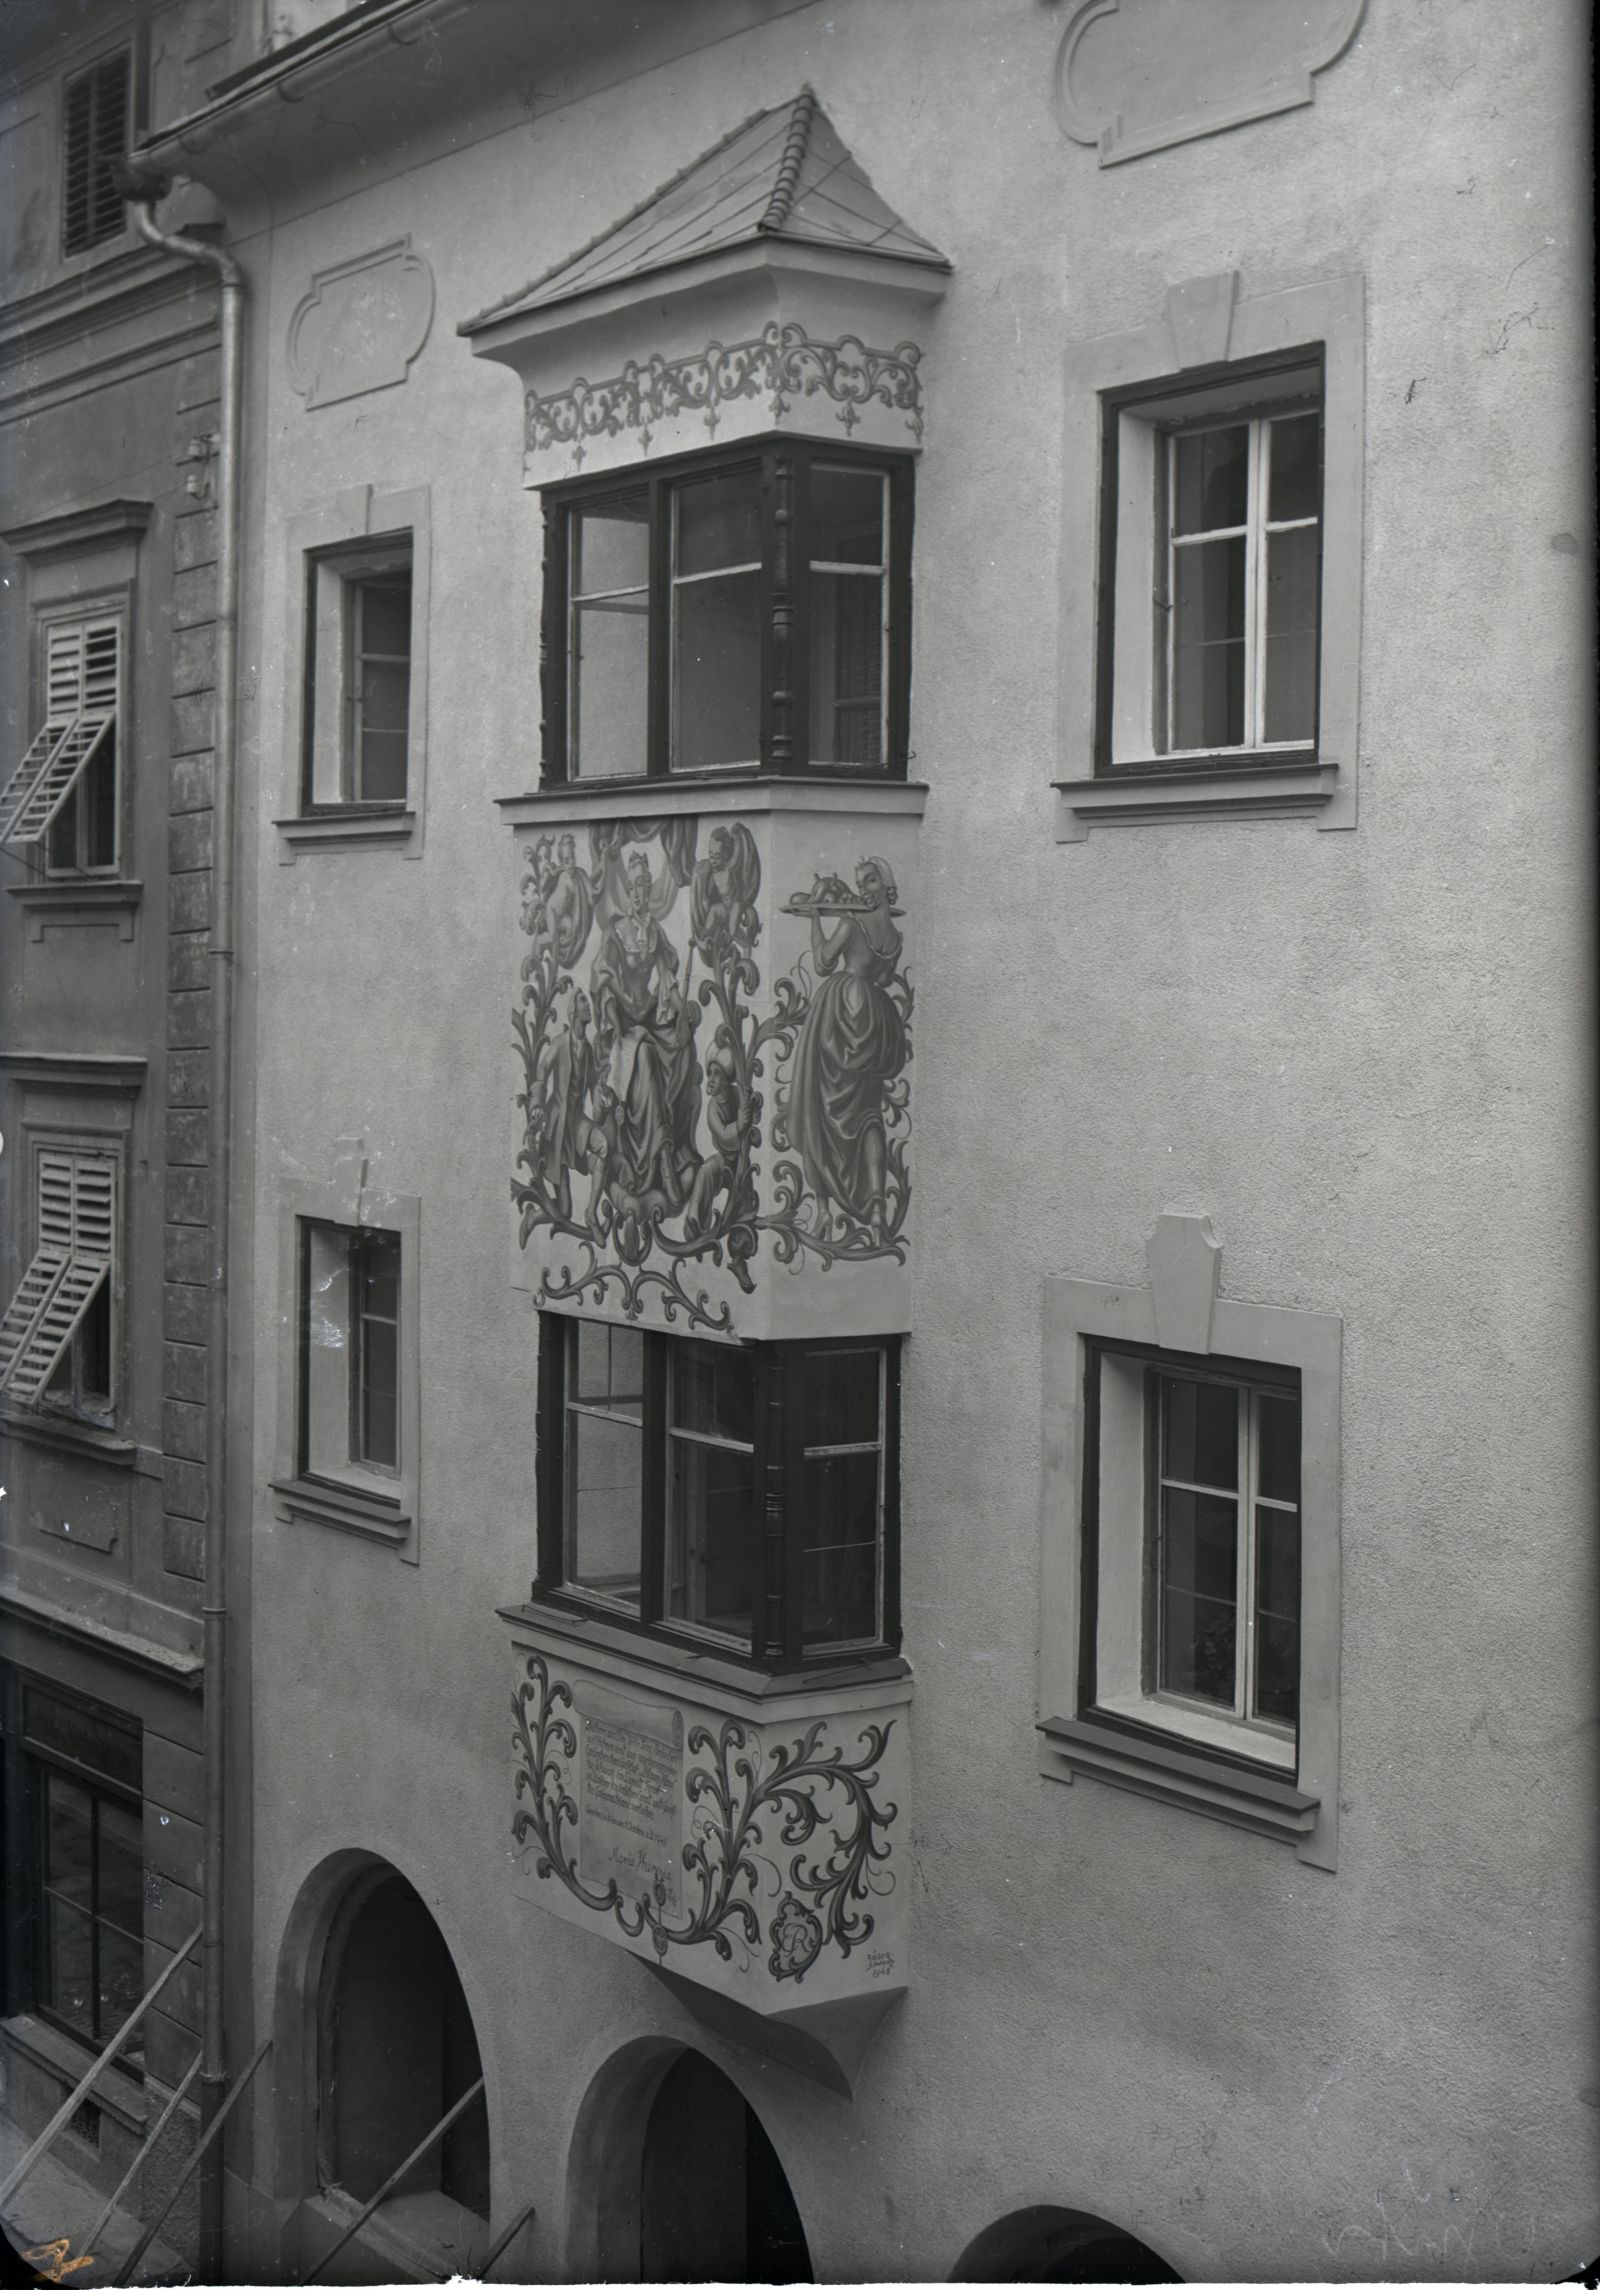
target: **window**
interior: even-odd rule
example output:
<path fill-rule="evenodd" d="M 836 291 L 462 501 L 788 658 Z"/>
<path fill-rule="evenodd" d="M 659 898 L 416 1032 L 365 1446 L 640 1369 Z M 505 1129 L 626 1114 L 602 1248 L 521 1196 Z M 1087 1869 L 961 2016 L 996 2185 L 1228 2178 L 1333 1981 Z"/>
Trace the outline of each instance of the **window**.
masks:
<path fill-rule="evenodd" d="M 7 1794 L 19 1808 L 20 1828 L 12 1831 L 21 1854 L 7 1898 L 9 2009 L 31 2009 L 95 2049 L 107 2042 L 144 1993 L 142 1741 L 136 1723 L 36 1684 L 12 1670 L 2 1677 Z M 122 2065 L 138 2067 L 143 2037 L 137 2029 L 119 2055 Z"/>
<path fill-rule="evenodd" d="M 130 56 L 124 51 L 105 58 L 66 82 L 64 93 L 64 134 L 63 243 L 66 254 L 78 254 L 119 235 L 124 227 L 123 197 L 111 169 L 127 152 L 129 118 Z"/>
<path fill-rule="evenodd" d="M 1082 842 L 1092 829 L 1210 818 L 1308 818 L 1321 829 L 1353 829 L 1357 815 L 1366 332 L 1363 279 L 1346 275 L 1254 295 L 1232 271 L 1173 284 L 1164 308 L 1131 331 L 1073 342 L 1066 351 L 1062 474 L 1065 539 L 1060 605 L 1058 841 Z M 1083 553 L 1098 535 L 1097 566 Z"/>
<path fill-rule="evenodd" d="M 664 464 L 647 473 L 546 489 L 546 780 L 629 778 L 741 768 L 904 774 L 906 759 L 911 468 L 908 458 L 789 442 Z"/>
<path fill-rule="evenodd" d="M 1242 1302 L 1216 1293 L 1221 1257 L 1204 1218 L 1162 1216 L 1149 1243 L 1150 1285 L 1057 1279 L 1046 1281 L 1043 1602 L 1040 1663 L 1041 1770 L 1055 1780 L 1090 1777 L 1291 1842 L 1306 1862 L 1332 1869 L 1337 1852 L 1340 1595 L 1339 1530 L 1340 1321 L 1329 1315 Z"/>
<path fill-rule="evenodd" d="M 38 1144 L 31 1160 L 32 1248 L 23 1277 L 0 1323 L 0 1398 L 21 1405 L 57 1404 L 100 1423 L 110 1423 L 116 1403 L 114 1325 L 117 1301 L 118 1158 L 105 1147 L 76 1149 Z"/>
<path fill-rule="evenodd" d="M 419 1206 L 414 1197 L 367 1193 L 336 1181 L 289 1188 L 282 1234 L 278 1428 L 273 1483 L 280 1518 L 334 1526 L 389 1545 L 407 1562 L 417 1562 L 420 1389 L 417 1286 Z"/>
<path fill-rule="evenodd" d="M 308 1475 L 335 1479 L 397 1476 L 400 1462 L 400 1405 L 398 1363 L 401 1248 L 399 1235 L 391 1231 L 345 1228 L 308 1222 L 303 1225 L 301 1426 L 300 1469 Z"/>
<path fill-rule="evenodd" d="M 40 726 L 0 795 L 0 844 L 43 843 L 51 872 L 109 872 L 117 865 L 119 722 L 122 706 L 123 643 L 121 615 L 99 614 L 48 621 L 42 629 L 41 681 L 43 697 Z"/>
<path fill-rule="evenodd" d="M 894 1341 L 840 1340 L 823 1344 L 738 1347 L 544 1315 L 541 1342 L 540 1591 L 609 1611 L 621 1619 L 770 1665 L 890 1649 L 899 1642 L 896 1606 L 897 1353 Z"/>
<path fill-rule="evenodd" d="M 1096 1348 L 1091 1361 L 1101 1429 L 1096 1515 L 1115 1522 L 1096 1553 L 1097 1588 L 1093 1707 L 1293 1773 L 1298 1710 L 1300 1405 L 1296 1378 L 1273 1384 L 1221 1373 L 1209 1363 L 1178 1364 Z M 1142 1510 L 1144 1536 L 1125 1531 Z"/>
<path fill-rule="evenodd" d="M 1316 743 L 1322 480 L 1321 367 L 1311 366 L 1108 406 L 1109 586 L 1114 597 L 1109 706 L 1103 701 L 1102 763 L 1114 768 L 1165 760 L 1199 763 L 1240 753 L 1267 760 L 1285 751 L 1310 755 Z"/>
<path fill-rule="evenodd" d="M 306 651 L 307 711 L 303 805 L 308 812 L 339 808 L 401 810 L 408 804 L 411 736 L 413 594 L 411 543 L 407 537 L 361 551 L 311 558 Z"/>

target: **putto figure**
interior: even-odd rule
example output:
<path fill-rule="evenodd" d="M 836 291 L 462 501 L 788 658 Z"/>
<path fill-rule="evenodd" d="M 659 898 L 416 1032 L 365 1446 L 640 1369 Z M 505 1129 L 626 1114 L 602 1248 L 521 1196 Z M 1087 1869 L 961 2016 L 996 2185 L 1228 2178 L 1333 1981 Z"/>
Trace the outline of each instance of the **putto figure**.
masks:
<path fill-rule="evenodd" d="M 887 1223 L 890 1161 L 885 1133 L 890 1091 L 908 1061 L 910 1046 L 902 998 L 894 993 L 903 941 L 895 923 L 896 882 L 885 860 L 868 856 L 856 867 L 854 896 L 838 877 L 818 878 L 811 891 L 789 901 L 789 912 L 809 914 L 817 986 L 800 1027 L 790 1073 L 786 1112 L 787 1145 L 797 1153 L 822 1215 L 846 1235 L 854 1228 L 876 1236 Z M 831 933 L 824 925 L 830 916 L 838 919 Z"/>

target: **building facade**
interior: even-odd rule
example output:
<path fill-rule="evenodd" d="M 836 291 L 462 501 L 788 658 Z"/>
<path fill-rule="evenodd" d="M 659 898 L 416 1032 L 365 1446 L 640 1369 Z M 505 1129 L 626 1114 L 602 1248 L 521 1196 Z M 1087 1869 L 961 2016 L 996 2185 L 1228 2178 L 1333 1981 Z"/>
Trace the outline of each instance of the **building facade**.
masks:
<path fill-rule="evenodd" d="M 151 92 L 134 154 L 147 213 L 215 215 L 244 280 L 231 1354 L 227 1495 L 229 2076 L 259 2061 L 225 2142 L 232 2278 L 1213 2279 L 1556 2278 L 1595 2245 L 1590 1225 L 1588 518 L 1581 18 L 1328 0 L 1298 10 L 1154 0 L 696 0 L 674 11 L 372 0 L 140 18 Z M 207 830 L 157 806 L 204 780 L 149 718 L 143 905 L 23 887 L 6 1169 L 18 1283 L 36 1260 L 17 1149 L 93 1158 L 48 1056 L 150 1056 L 149 1079 L 96 1084 L 141 1172 L 211 1012 L 184 966 Z M 23 1400 L 6 1521 L 12 1630 L 43 1600 L 76 1619 L 16 1650 L 18 1674 L 80 1688 L 89 1622 L 195 1653 L 172 1522 L 204 1381 L 159 1407 L 155 1368 L 188 1339 L 147 1317 L 129 1371 L 150 1505 L 117 1554 L 67 1548 L 34 1476 L 67 1469 L 48 1391 Z M 126 436 L 126 463 L 36 459 L 6 640 L 49 664 L 61 500 L 120 501 L 174 411 L 168 368 L 124 428 L 29 398 L 29 437 Z M 136 664 L 185 724 L 176 597 L 206 535 L 170 449 L 136 559 L 160 627 Z M 173 1314 L 181 1248 L 128 1178 L 137 1235 Z M 165 1001 L 148 935 L 163 879 L 176 988 Z M 171 1204 L 214 1205 L 173 1166 Z"/>

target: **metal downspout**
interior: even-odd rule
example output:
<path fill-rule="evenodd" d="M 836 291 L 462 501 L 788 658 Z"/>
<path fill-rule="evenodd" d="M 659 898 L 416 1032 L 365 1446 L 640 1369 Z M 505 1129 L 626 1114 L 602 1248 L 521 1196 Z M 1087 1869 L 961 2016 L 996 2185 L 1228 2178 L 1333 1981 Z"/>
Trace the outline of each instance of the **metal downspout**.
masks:
<path fill-rule="evenodd" d="M 220 414 L 216 456 L 217 576 L 212 879 L 209 943 L 213 1038 L 210 1117 L 211 1222 L 203 1617 L 204 1867 L 202 1965 L 201 2135 L 204 2139 L 220 2110 L 226 2085 L 223 1966 L 226 1703 L 226 1534 L 229 1311 L 228 1307 L 234 943 L 234 792 L 236 745 L 242 339 L 246 279 L 238 260 L 217 245 L 158 228 L 153 210 L 170 189 L 170 180 L 129 169 L 124 177 L 130 212 L 141 237 L 157 248 L 212 270 L 220 287 Z M 223 2153 L 220 2139 L 207 2146 L 200 2183 L 200 2270 L 203 2281 L 222 2281 Z"/>

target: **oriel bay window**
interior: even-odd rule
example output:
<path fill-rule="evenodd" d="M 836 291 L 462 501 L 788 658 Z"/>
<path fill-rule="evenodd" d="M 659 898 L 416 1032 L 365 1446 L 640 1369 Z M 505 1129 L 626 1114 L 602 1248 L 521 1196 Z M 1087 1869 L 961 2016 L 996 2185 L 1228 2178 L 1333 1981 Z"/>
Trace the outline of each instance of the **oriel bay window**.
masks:
<path fill-rule="evenodd" d="M 896 1562 L 897 1348 L 893 1340 L 848 1339 L 805 1345 L 732 1346 L 547 1315 L 541 1329 L 539 1592 L 651 1630 L 772 1667 L 895 1648 L 898 1641 Z"/>
<path fill-rule="evenodd" d="M 909 457 L 785 441 L 660 464 L 649 471 L 548 487 L 545 586 L 545 778 L 556 782 L 746 769 L 904 774 L 906 759 L 911 482 Z"/>

